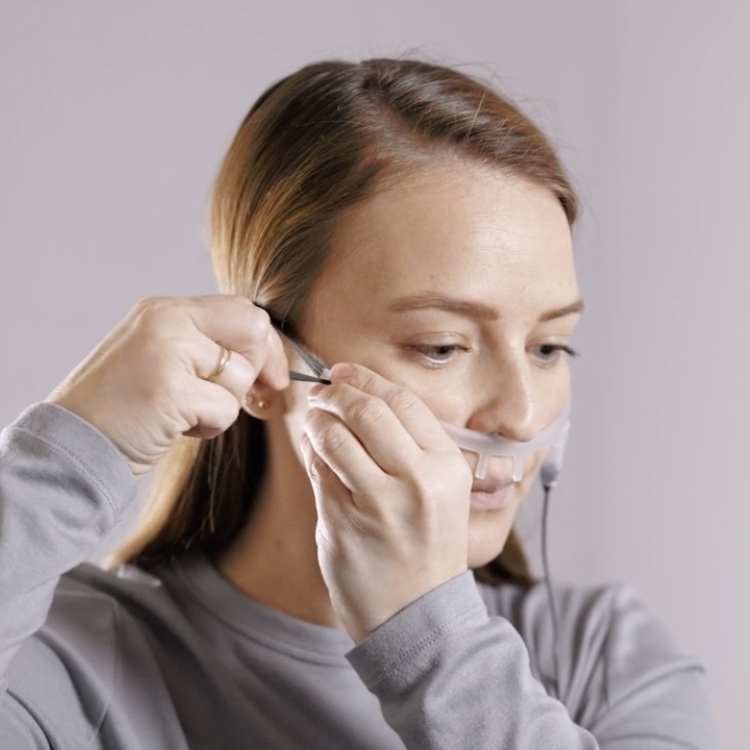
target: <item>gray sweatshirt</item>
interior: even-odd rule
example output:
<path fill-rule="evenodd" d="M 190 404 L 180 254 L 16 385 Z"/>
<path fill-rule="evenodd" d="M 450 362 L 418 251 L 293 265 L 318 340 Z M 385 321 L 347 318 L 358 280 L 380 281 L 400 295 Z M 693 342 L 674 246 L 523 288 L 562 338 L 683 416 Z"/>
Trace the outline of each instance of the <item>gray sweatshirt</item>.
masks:
<path fill-rule="evenodd" d="M 409 605 L 356 647 L 345 632 L 299 621 L 267 608 L 238 592 L 204 557 L 190 555 L 151 574 L 128 566 L 113 574 L 84 562 L 135 496 L 135 482 L 122 455 L 96 428 L 58 406 L 38 403 L 0 435 L 0 750 L 35 748 L 157 750 L 248 748 L 383 748 L 506 749 L 706 750 L 716 747 L 700 664 L 679 651 L 668 634 L 628 587 L 558 587 L 561 701 L 553 697 L 554 658 L 553 639 L 544 588 L 477 585 L 470 573 L 455 578 Z"/>

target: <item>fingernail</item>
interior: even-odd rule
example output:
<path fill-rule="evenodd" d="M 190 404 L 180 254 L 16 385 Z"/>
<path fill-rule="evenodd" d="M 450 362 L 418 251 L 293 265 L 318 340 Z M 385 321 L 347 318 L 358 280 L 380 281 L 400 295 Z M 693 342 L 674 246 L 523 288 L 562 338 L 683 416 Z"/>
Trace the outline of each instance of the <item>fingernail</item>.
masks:
<path fill-rule="evenodd" d="M 354 368 L 351 364 L 345 363 L 337 363 L 330 370 L 331 379 L 339 380 L 343 380 L 351 376 L 354 372 Z"/>

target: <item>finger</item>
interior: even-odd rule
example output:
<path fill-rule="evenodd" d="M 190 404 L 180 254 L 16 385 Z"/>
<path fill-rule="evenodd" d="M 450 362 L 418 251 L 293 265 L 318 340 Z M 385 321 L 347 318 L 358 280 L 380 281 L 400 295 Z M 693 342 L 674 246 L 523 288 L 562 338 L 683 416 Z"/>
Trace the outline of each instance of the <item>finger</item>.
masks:
<path fill-rule="evenodd" d="M 351 492 L 343 484 L 321 456 L 316 453 L 312 443 L 307 434 L 303 433 L 300 443 L 305 467 L 313 487 L 316 500 L 316 508 L 319 516 L 328 516 L 328 508 L 325 502 L 326 497 L 332 498 L 337 497 L 340 503 L 351 497 Z"/>
<path fill-rule="evenodd" d="M 347 538 L 347 534 L 341 533 L 347 529 L 356 530 L 356 536 L 366 535 L 368 525 L 367 516 L 358 511 L 355 497 L 341 481 L 337 475 L 316 452 L 307 435 L 303 435 L 300 442 L 304 463 L 312 484 L 318 522 L 316 529 L 316 543 L 319 548 L 322 546 L 338 554 L 342 552 L 342 544 Z"/>
<path fill-rule="evenodd" d="M 278 388 L 278 383 L 282 382 L 282 389 L 288 387 L 290 382 L 289 375 L 290 368 L 287 353 L 284 344 L 280 335 L 273 327 L 269 332 L 267 337 L 268 347 L 266 361 L 271 369 L 275 372 L 279 368 L 280 372 L 279 380 L 270 382 L 266 380 L 266 373 L 265 369 L 261 370 L 260 379 L 269 386 Z"/>
<path fill-rule="evenodd" d="M 245 297 L 228 295 L 211 295 L 192 299 L 188 311 L 196 327 L 212 340 L 245 357 L 253 366 L 259 378 L 272 388 L 279 390 L 285 389 L 289 385 L 288 365 L 284 349 L 278 335 L 271 325 L 268 313 L 255 305 Z"/>
<path fill-rule="evenodd" d="M 311 407 L 324 411 L 340 420 L 353 434 L 378 466 L 390 476 L 404 476 L 411 473 L 423 450 L 396 415 L 388 403 L 378 396 L 373 396 L 346 383 L 338 383 L 313 391 L 307 399 Z"/>
<path fill-rule="evenodd" d="M 184 401 L 176 405 L 185 422 L 180 432 L 187 436 L 208 439 L 215 437 L 228 429 L 237 419 L 240 409 L 240 402 L 228 391 L 223 387 L 217 384 L 198 380 L 193 386 L 190 391 L 183 396 Z"/>
<path fill-rule="evenodd" d="M 220 386 L 229 391 L 242 405 L 246 398 L 257 378 L 257 373 L 254 367 L 248 360 L 237 353 L 217 344 L 204 336 L 204 346 L 200 357 L 201 363 L 198 367 L 199 375 L 202 379 Z M 202 373 L 206 368 L 204 363 L 209 361 L 207 350 L 211 352 L 216 364 L 210 373 L 203 375 Z"/>
<path fill-rule="evenodd" d="M 318 409 L 311 409 L 307 416 L 303 428 L 315 452 L 336 475 L 349 492 L 362 495 L 374 495 L 381 489 L 386 476 L 347 426 L 330 414 Z"/>
<path fill-rule="evenodd" d="M 447 435 L 430 409 L 412 392 L 389 381 L 366 367 L 340 362 L 331 369 L 331 383 L 344 383 L 367 394 L 378 397 L 386 403 L 418 446 L 425 450 L 448 450 L 455 445 Z M 314 391 L 316 395 L 326 390 Z"/>

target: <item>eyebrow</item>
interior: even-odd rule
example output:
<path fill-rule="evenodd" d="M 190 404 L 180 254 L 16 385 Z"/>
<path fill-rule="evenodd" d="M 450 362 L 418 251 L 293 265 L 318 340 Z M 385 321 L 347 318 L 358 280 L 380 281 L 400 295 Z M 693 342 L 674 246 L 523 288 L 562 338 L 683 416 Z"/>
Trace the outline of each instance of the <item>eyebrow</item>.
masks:
<path fill-rule="evenodd" d="M 396 300 L 389 306 L 389 310 L 395 312 L 403 312 L 424 309 L 435 308 L 479 320 L 497 320 L 500 316 L 499 311 L 492 306 L 479 302 L 458 299 L 438 294 L 426 293 L 406 297 Z M 573 302 L 560 308 L 553 309 L 546 311 L 539 316 L 538 322 L 546 322 L 571 315 L 583 313 L 584 305 L 582 299 L 578 299 Z"/>

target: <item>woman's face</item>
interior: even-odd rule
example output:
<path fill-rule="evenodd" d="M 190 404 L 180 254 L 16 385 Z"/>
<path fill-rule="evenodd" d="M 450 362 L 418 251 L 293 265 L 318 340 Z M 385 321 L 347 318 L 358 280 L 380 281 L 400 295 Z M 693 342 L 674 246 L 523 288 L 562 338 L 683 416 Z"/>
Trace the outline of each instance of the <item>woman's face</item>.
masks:
<path fill-rule="evenodd" d="M 330 262 L 312 291 L 302 328 L 309 347 L 329 365 L 341 360 L 362 364 L 418 395 L 441 421 L 519 441 L 529 440 L 555 419 L 570 395 L 570 374 L 566 348 L 578 318 L 579 296 L 569 226 L 561 206 L 550 190 L 483 166 L 449 162 L 410 177 L 349 211 L 336 229 Z M 523 481 L 512 483 L 509 459 L 492 459 L 484 480 L 473 483 L 469 530 L 469 567 L 479 567 L 501 552 L 517 510 L 545 456 L 543 451 L 527 456 Z M 306 410 L 305 399 L 294 399 L 300 414 Z M 300 422 L 293 418 L 287 422 L 296 433 Z M 299 445 L 299 434 L 292 434 L 293 445 Z"/>

